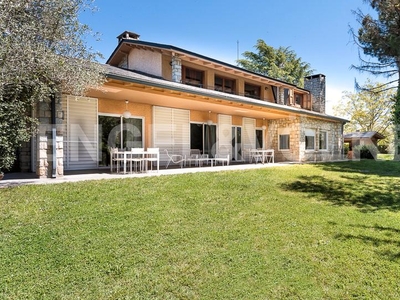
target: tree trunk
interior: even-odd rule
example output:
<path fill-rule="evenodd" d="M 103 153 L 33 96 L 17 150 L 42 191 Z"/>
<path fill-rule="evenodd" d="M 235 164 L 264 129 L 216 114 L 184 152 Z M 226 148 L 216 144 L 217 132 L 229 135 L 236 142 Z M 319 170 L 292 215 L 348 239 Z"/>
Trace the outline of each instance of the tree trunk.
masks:
<path fill-rule="evenodd" d="M 395 102 L 394 105 L 393 114 L 394 134 L 394 160 L 399 161 L 400 161 L 400 78 L 399 78 Z M 400 69 L 398 66 L 398 71 L 399 75 L 400 76 Z"/>

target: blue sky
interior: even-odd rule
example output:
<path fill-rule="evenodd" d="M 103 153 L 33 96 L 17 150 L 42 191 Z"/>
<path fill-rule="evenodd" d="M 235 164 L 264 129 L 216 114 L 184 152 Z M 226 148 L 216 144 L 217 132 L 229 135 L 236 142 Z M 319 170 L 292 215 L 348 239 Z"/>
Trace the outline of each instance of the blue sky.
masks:
<path fill-rule="evenodd" d="M 100 33 L 100 41 L 88 40 L 89 45 L 103 54 L 106 60 L 117 45 L 117 36 L 126 30 L 139 34 L 141 40 L 172 45 L 229 63 L 234 65 L 239 49 L 239 58 L 244 51 L 255 51 L 254 46 L 258 39 L 262 39 L 269 45 L 275 47 L 289 47 L 304 61 L 310 63 L 316 74 L 321 73 L 327 76 L 327 112 L 331 114 L 331 106 L 340 100 L 342 91 L 354 91 L 354 80 L 364 83 L 368 76 L 350 69 L 351 65 L 358 63 L 358 48 L 352 41 L 349 31 L 349 25 L 357 29 L 358 25 L 352 10 L 361 9 L 364 13 L 372 10 L 361 0 L 249 0 L 245 1 L 235 0 L 228 1 L 218 0 L 176 0 L 172 1 L 164 0 L 96 0 L 97 13 L 83 13 L 80 18 L 81 22 L 90 26 L 93 31 Z M 380 79 L 371 78 L 376 81 Z"/>

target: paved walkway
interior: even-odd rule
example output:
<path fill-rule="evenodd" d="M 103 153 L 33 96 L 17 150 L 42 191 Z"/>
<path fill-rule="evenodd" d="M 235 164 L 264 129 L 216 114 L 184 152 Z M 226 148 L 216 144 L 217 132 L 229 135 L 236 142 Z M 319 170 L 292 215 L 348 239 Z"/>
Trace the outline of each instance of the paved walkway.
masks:
<path fill-rule="evenodd" d="M 217 166 L 211 167 L 207 166 L 199 167 L 173 168 L 165 169 L 165 167 L 160 167 L 159 172 L 155 171 L 150 171 L 146 173 L 121 174 L 110 173 L 108 169 L 103 170 L 99 169 L 99 170 L 68 172 L 62 177 L 58 178 L 53 178 L 41 179 L 37 178 L 35 174 L 31 173 L 13 173 L 5 174 L 4 180 L 0 180 L 0 188 L 16 186 L 28 184 L 50 184 L 68 182 L 74 182 L 88 180 L 116 179 L 155 176 L 157 176 L 202 172 L 213 172 L 235 170 L 255 169 L 282 166 L 291 164 L 293 163 L 266 163 L 264 164 L 260 163 L 256 164 L 234 164 L 227 166 Z"/>

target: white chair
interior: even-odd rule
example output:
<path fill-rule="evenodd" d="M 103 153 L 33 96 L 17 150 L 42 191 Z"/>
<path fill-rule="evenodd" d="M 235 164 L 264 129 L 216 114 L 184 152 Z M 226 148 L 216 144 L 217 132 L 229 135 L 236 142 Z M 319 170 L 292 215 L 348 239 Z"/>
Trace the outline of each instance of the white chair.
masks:
<path fill-rule="evenodd" d="M 255 163 L 259 162 L 263 162 L 263 157 L 262 152 L 260 152 L 256 149 L 252 149 L 251 152 L 251 159 L 250 163 L 252 163 L 254 159 Z"/>
<path fill-rule="evenodd" d="M 265 158 L 267 163 L 274 163 L 274 149 L 267 149 L 265 153 Z"/>
<path fill-rule="evenodd" d="M 156 162 L 157 166 L 157 173 L 159 170 L 159 148 L 147 148 L 146 154 L 144 158 L 144 162 L 146 170 L 147 172 L 148 163 L 150 163 L 151 169 L 151 171 L 153 167 L 153 163 Z"/>
<path fill-rule="evenodd" d="M 139 170 L 140 172 L 143 168 L 143 162 L 144 148 L 131 148 L 131 150 L 127 159 L 130 163 L 130 171 L 132 174 L 133 168 L 132 169 L 134 163 L 135 168 L 135 172 L 138 172 L 138 164 L 139 166 Z"/>
<path fill-rule="evenodd" d="M 229 154 L 216 154 L 214 158 L 215 164 L 216 165 L 217 165 L 219 161 L 222 165 L 223 166 L 225 162 L 228 167 L 229 163 Z"/>
<path fill-rule="evenodd" d="M 109 148 L 110 154 L 110 171 L 113 172 L 114 172 L 114 168 L 117 173 L 119 173 L 120 167 L 124 160 L 123 154 L 120 151 L 119 153 L 119 149 L 114 147 L 110 147 L 112 148 Z"/>
<path fill-rule="evenodd" d="M 182 168 L 186 160 L 184 156 L 183 155 L 175 154 L 169 154 L 167 149 L 164 150 L 168 158 L 169 159 L 166 166 L 167 169 L 170 164 L 171 163 L 176 164 L 180 164 L 181 168 Z"/>

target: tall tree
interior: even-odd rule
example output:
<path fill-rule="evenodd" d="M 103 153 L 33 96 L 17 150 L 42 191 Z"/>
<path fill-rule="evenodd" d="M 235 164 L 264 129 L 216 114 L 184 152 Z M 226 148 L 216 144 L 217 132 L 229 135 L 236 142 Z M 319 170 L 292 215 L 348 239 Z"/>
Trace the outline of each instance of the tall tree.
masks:
<path fill-rule="evenodd" d="M 393 136 L 392 121 L 392 113 L 395 96 L 394 90 L 387 90 L 384 84 L 378 83 L 374 83 L 368 80 L 357 93 L 345 91 L 341 100 L 333 109 L 335 115 L 347 118 L 351 121 L 345 125 L 344 131 L 348 133 L 358 131 L 376 131 L 386 136 L 385 141 L 391 141 Z"/>
<path fill-rule="evenodd" d="M 246 51 L 242 55 L 245 59 L 238 59 L 237 62 L 238 66 L 242 67 L 250 71 L 294 84 L 300 87 L 304 87 L 304 77 L 311 75 L 313 72 L 309 63 L 303 62 L 300 57 L 297 57 L 296 53 L 288 47 L 280 47 L 276 49 L 268 45 L 260 38 L 255 46 L 257 52 Z"/>
<path fill-rule="evenodd" d="M 369 14 L 365 14 L 360 10 L 355 11 L 356 18 L 361 26 L 356 33 L 355 29 L 351 29 L 354 39 L 361 49 L 360 58 L 360 64 L 352 67 L 362 72 L 367 72 L 376 75 L 382 75 L 389 80 L 386 84 L 387 89 L 395 88 L 396 94 L 392 116 L 392 121 L 395 123 L 394 142 L 395 155 L 393 159 L 400 160 L 400 118 L 400 58 L 400 0 L 363 0 L 373 8 L 377 15 L 377 19 Z M 377 60 L 372 60 L 364 58 L 361 53 L 370 58 L 374 58 Z"/>
<path fill-rule="evenodd" d="M 28 141 L 35 130 L 36 119 L 31 116 L 31 111 L 36 101 L 49 101 L 50 96 L 63 92 L 83 96 L 88 88 L 97 86 L 103 82 L 104 77 L 101 65 L 95 62 L 101 55 L 86 46 L 85 39 L 91 32 L 87 25 L 80 24 L 78 17 L 81 11 L 87 9 L 94 9 L 92 1 L 88 0 L 54 0 L 50 1 L 40 0 L 0 0 L 0 164 L 0 168 L 9 168 L 13 163 L 15 158 L 14 151 L 23 141 Z"/>

